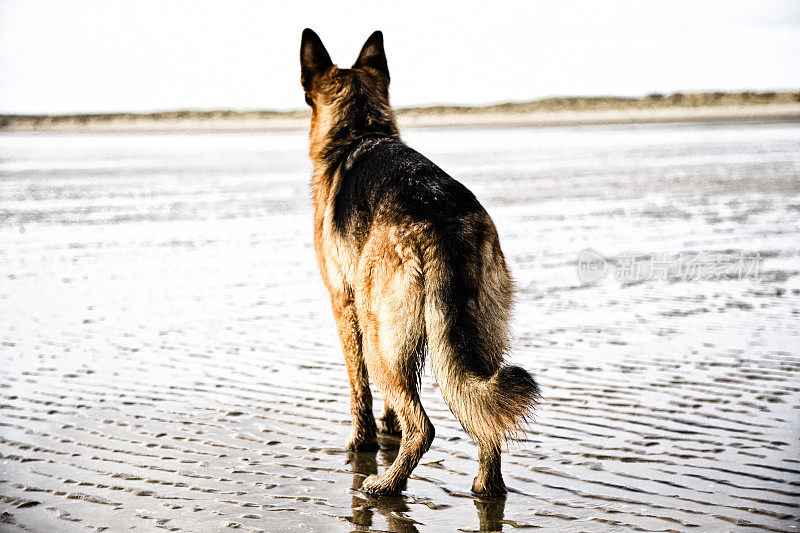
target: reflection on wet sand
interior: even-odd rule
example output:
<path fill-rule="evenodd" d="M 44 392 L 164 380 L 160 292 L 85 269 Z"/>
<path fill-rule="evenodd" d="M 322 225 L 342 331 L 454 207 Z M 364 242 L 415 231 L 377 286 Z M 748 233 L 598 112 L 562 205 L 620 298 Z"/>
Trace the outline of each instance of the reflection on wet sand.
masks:
<path fill-rule="evenodd" d="M 396 458 L 399 448 L 399 438 L 380 436 L 381 449 L 376 452 L 348 452 L 347 461 L 353 471 L 353 482 L 351 487 L 354 492 L 352 500 L 352 514 L 348 519 L 355 525 L 369 528 L 374 527 L 373 514 L 377 513 L 385 518 L 390 531 L 401 533 L 415 533 L 420 530 L 416 527 L 417 522 L 407 515 L 411 511 L 406 495 L 376 497 L 362 492 L 358 492 L 364 479 L 370 475 L 377 474 L 379 461 L 383 468 L 387 468 Z M 484 498 L 475 497 L 473 502 L 477 511 L 477 521 L 479 525 L 478 530 L 462 529 L 462 531 L 470 531 L 489 532 L 502 531 L 506 497 Z M 437 507 L 436 502 L 425 502 L 428 506 Z"/>
<path fill-rule="evenodd" d="M 404 516 L 409 510 L 404 496 L 385 496 L 377 497 L 361 492 L 353 494 L 352 505 L 353 514 L 350 519 L 355 525 L 369 527 L 373 527 L 373 513 L 376 512 L 385 517 L 392 531 L 405 532 L 418 532 L 413 520 Z M 370 475 L 378 473 L 378 463 L 379 459 L 382 466 L 387 467 L 393 462 L 399 452 L 399 438 L 382 436 L 379 438 L 381 447 L 379 451 L 371 452 L 348 452 L 348 462 L 352 468 L 353 476 L 352 490 L 358 491 L 364 479 Z"/>
<path fill-rule="evenodd" d="M 503 526 L 506 497 L 494 497 L 496 498 L 477 499 L 473 502 L 477 510 L 480 532 L 488 532 L 501 531 Z"/>

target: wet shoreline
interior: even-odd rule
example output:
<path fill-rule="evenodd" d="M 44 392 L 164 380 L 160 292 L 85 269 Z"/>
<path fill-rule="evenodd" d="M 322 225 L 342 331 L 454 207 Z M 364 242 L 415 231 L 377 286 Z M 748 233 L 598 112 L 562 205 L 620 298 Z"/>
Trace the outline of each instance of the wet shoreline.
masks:
<path fill-rule="evenodd" d="M 506 499 L 481 500 L 468 493 L 477 466 L 475 448 L 445 406 L 428 371 L 423 378 L 422 401 L 436 428 L 436 440 L 400 497 L 375 499 L 356 490 L 364 476 L 385 469 L 396 452 L 397 439 L 386 437 L 378 454 L 344 452 L 349 429 L 346 374 L 311 244 L 305 133 L 2 135 L 0 169 L 0 499 L 3 531 L 167 530 L 322 531 L 512 531 L 529 526 L 561 531 L 791 531 L 800 526 L 800 356 L 800 254 L 800 129 L 795 123 L 728 124 L 408 130 L 404 138 L 472 189 L 494 217 L 518 290 L 511 360 L 535 373 L 545 394 L 527 439 L 510 445 L 502 467 L 511 493 Z M 710 257 L 757 253 L 764 258 L 758 275 L 742 279 L 618 279 L 614 269 L 598 283 L 582 283 L 576 272 L 580 250 L 596 249 L 618 266 L 627 252 L 670 256 L 699 251 Z"/>

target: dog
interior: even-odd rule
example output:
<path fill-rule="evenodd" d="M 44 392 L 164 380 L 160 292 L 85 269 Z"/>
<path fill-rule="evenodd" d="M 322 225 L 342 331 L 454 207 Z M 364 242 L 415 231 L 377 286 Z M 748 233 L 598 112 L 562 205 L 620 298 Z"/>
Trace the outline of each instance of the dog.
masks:
<path fill-rule="evenodd" d="M 309 153 L 313 166 L 312 180 L 314 241 L 319 271 L 329 292 L 349 378 L 351 400 L 352 434 L 346 449 L 357 452 L 378 449 L 376 432 L 402 434 L 399 455 L 383 475 L 365 478 L 360 490 L 374 494 L 397 494 L 434 439 L 434 427 L 423 409 L 418 392 L 424 359 L 429 357 L 433 372 L 446 404 L 479 447 L 479 470 L 471 488 L 477 495 L 503 495 L 506 491 L 501 471 L 501 446 L 523 430 L 540 394 L 536 381 L 525 369 L 503 363 L 509 344 L 509 324 L 514 288 L 493 221 L 471 191 L 401 140 L 388 96 L 390 78 L 381 31 L 373 32 L 350 69 L 337 68 L 315 31 L 304 29 L 301 44 L 301 82 L 311 113 Z M 373 414 L 369 379 L 383 394 L 385 409 L 377 424 Z"/>

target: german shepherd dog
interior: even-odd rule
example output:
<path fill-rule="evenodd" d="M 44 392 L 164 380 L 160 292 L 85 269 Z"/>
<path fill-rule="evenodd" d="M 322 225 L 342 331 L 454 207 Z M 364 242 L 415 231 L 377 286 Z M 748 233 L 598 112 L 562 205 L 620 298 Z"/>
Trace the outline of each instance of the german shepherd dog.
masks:
<path fill-rule="evenodd" d="M 377 449 L 376 431 L 403 434 L 397 458 L 383 475 L 365 478 L 361 490 L 375 494 L 395 494 L 404 488 L 405 482 L 434 439 L 434 429 L 421 404 L 418 392 L 421 370 L 426 354 L 446 404 L 479 446 L 479 471 L 471 489 L 480 496 L 505 494 L 500 458 L 502 442 L 522 430 L 538 396 L 537 383 L 523 368 L 502 363 L 509 344 L 508 325 L 514 289 L 493 221 L 472 193 L 429 160 L 402 142 L 388 96 L 390 78 L 380 30 L 370 36 L 350 70 L 336 67 L 315 31 L 304 29 L 301 45 L 301 83 L 311 110 L 310 155 L 313 165 L 314 240 L 319 269 L 329 293 L 349 377 L 353 433 L 346 449 L 360 452 Z M 385 409 L 376 426 L 368 378 L 383 393 Z"/>

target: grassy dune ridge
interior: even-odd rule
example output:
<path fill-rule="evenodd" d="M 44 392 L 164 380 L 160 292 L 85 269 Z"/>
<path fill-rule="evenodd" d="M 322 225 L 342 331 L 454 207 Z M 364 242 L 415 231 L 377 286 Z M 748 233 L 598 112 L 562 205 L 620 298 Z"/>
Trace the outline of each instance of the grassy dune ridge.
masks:
<path fill-rule="evenodd" d="M 660 110 L 712 110 L 701 118 L 714 118 L 713 109 L 757 109 L 767 106 L 783 115 L 800 115 L 800 91 L 777 92 L 720 92 L 653 94 L 643 97 L 554 97 L 522 102 L 507 102 L 481 106 L 437 105 L 399 108 L 396 112 L 401 122 L 432 124 L 444 123 L 449 116 L 459 123 L 470 122 L 470 117 L 497 117 L 501 116 L 530 117 L 534 123 L 538 116 L 548 123 L 547 116 L 568 115 L 563 121 L 580 121 L 582 112 L 591 122 L 590 113 L 612 119 L 618 111 L 624 119 L 655 120 L 666 117 Z M 168 125 L 179 130 L 183 124 L 187 129 L 210 127 L 224 123 L 233 128 L 237 125 L 285 128 L 299 127 L 307 120 L 309 113 L 307 109 L 286 111 L 264 110 L 219 110 L 183 110 L 142 113 L 107 113 L 51 115 L 0 115 L 0 130 L 24 131 L 74 129 L 125 129 L 126 125 L 136 129 L 156 129 Z M 680 119 L 681 114 L 670 113 L 669 119 Z M 686 120 L 697 116 L 687 112 Z"/>
<path fill-rule="evenodd" d="M 524 102 L 509 102 L 483 106 L 432 106 L 401 109 L 399 114 L 430 113 L 521 113 L 567 111 L 650 109 L 672 107 L 741 106 L 772 104 L 800 103 L 800 92 L 739 92 L 735 93 L 717 92 L 703 93 L 675 93 L 668 95 L 654 93 L 642 98 L 632 97 L 554 97 Z"/>

